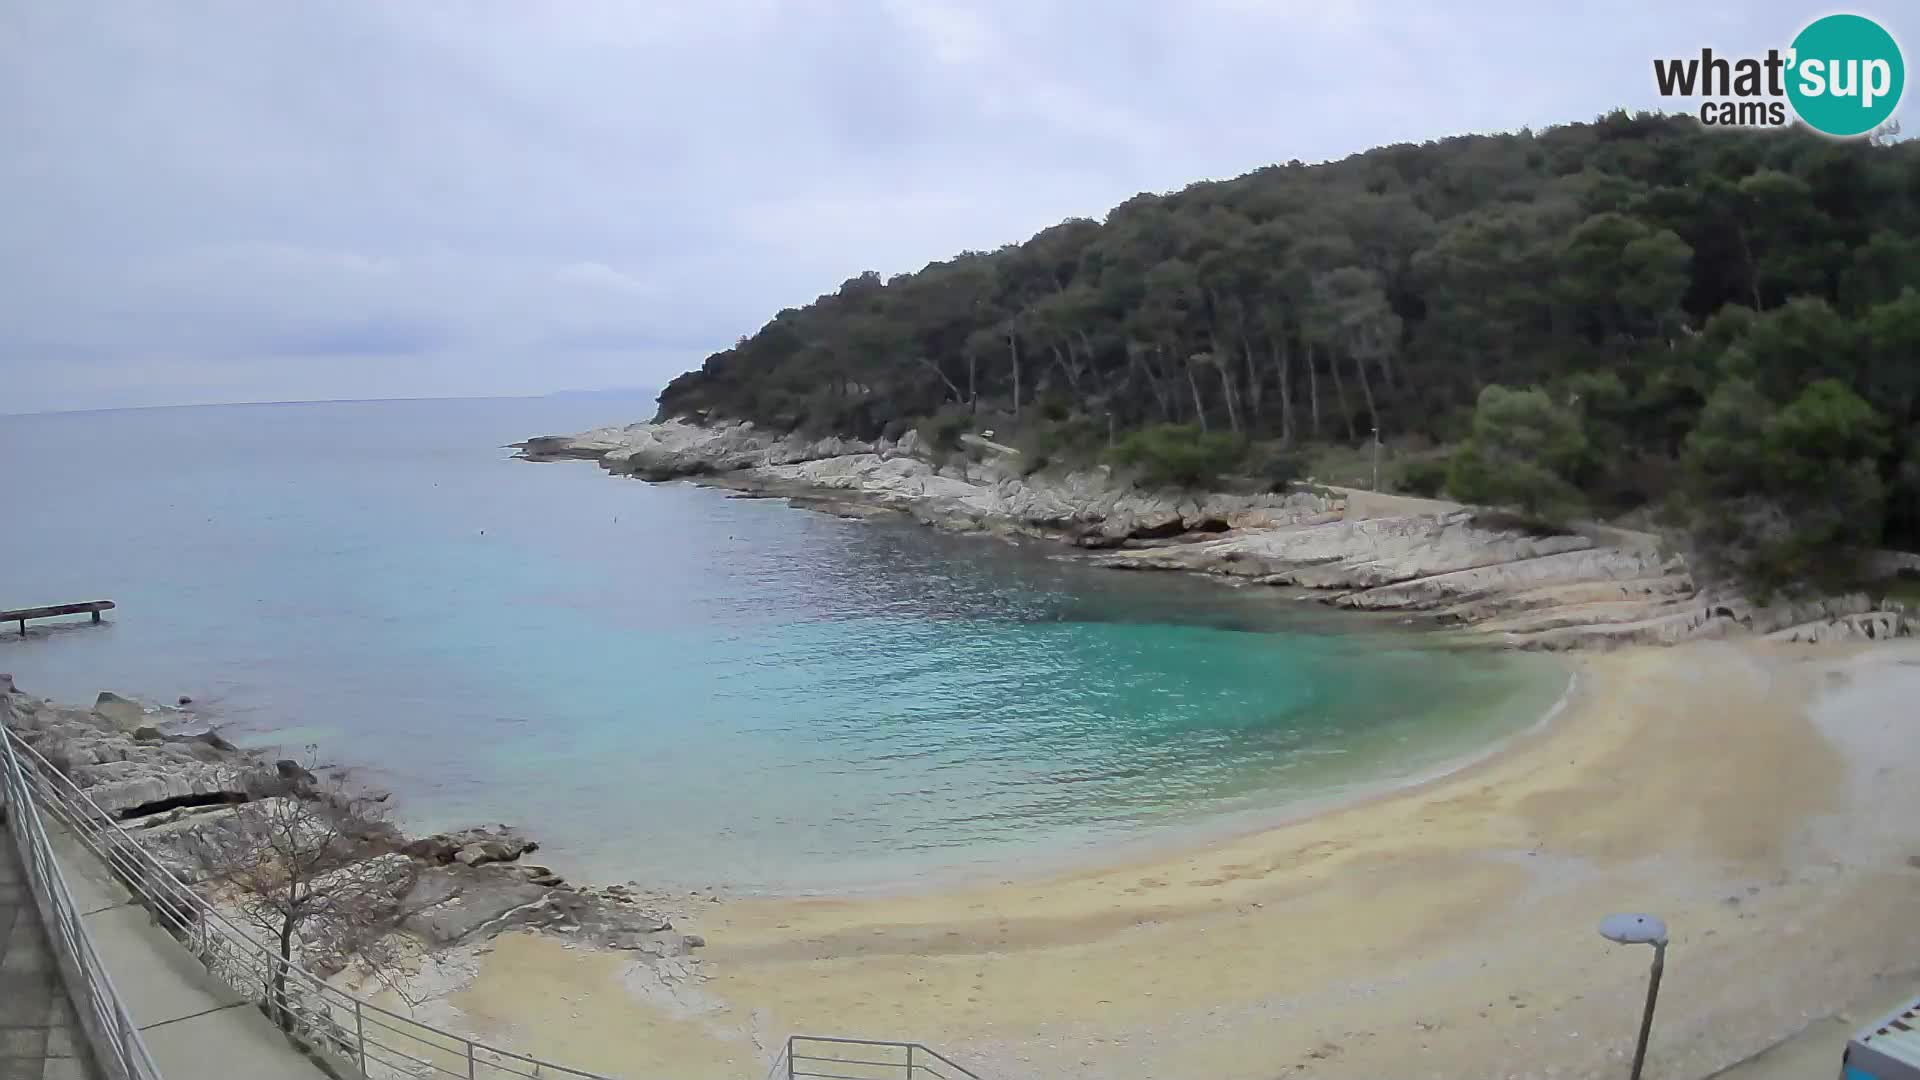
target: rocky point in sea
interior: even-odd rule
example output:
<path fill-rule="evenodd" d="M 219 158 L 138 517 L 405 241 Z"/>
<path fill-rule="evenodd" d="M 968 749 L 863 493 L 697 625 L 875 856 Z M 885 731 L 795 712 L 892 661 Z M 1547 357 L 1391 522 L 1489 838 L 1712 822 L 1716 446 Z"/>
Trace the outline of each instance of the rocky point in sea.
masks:
<path fill-rule="evenodd" d="M 184 710 L 148 706 L 113 693 L 102 693 L 92 709 L 63 706 L 19 691 L 9 675 L 0 675 L 0 722 L 38 756 L 24 755 L 32 766 L 58 769 L 100 809 L 102 816 L 143 844 L 173 875 L 218 906 L 233 902 L 189 853 L 192 839 L 229 826 L 246 803 L 271 798 L 314 800 L 334 797 L 333 788 L 298 763 L 235 746 Z M 386 930 L 395 955 L 432 956 L 438 952 L 479 946 L 500 933 L 521 929 L 566 935 L 585 944 L 630 951 L 641 962 L 670 961 L 677 971 L 698 960 L 687 954 L 704 940 L 676 930 L 666 898 L 632 886 L 587 887 L 571 884 L 551 869 L 526 859 L 540 845 L 515 829 L 498 824 L 410 838 L 388 825 L 377 829 L 357 847 L 368 875 L 392 884 L 394 923 Z M 317 935 L 297 942 L 297 961 L 324 977 L 347 968 L 349 960 Z M 384 801 L 383 793 L 363 793 L 363 797 Z"/>
<path fill-rule="evenodd" d="M 1655 536 L 1597 525 L 1551 535 L 1514 526 L 1483 510 L 1438 500 L 1408 498 L 1304 483 L 1279 492 L 1142 491 L 1108 468 L 1028 470 L 1016 449 L 964 434 L 956 451 L 935 450 L 911 430 L 897 440 L 816 439 L 766 431 L 746 421 L 676 419 L 530 439 L 515 446 L 530 460 L 589 458 L 613 473 L 657 481 L 685 479 L 753 494 L 788 497 L 800 505 L 853 517 L 899 513 L 938 528 L 1049 539 L 1083 550 L 1079 557 L 1105 568 L 1198 572 L 1238 583 L 1302 588 L 1322 602 L 1347 608 L 1399 612 L 1462 628 L 1469 638 L 1519 648 L 1558 649 L 1672 642 L 1752 633 L 1796 641 L 1863 640 L 1920 634 L 1920 616 L 1861 593 L 1761 606 L 1727 587 L 1706 586 Z"/>

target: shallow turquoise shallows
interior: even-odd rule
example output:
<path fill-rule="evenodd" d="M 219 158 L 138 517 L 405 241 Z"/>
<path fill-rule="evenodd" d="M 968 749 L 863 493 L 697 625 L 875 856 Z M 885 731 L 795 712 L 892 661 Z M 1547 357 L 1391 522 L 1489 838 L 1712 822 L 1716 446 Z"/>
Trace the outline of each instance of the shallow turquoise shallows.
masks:
<path fill-rule="evenodd" d="M 1039 868 L 1285 817 L 1312 803 L 1431 772 L 1538 720 L 1565 688 L 1565 673 L 1540 658 L 1447 650 L 1389 620 L 1339 613 L 1264 589 L 1235 590 L 1194 578 L 1102 572 L 1055 558 L 1060 549 L 938 534 L 907 523 L 856 523 L 702 488 L 611 479 L 589 464 L 511 461 L 504 442 L 644 416 L 644 401 L 534 399 L 212 407 L 0 418 L 0 607 L 106 598 L 119 602 L 108 626 L 36 627 L 25 641 L 0 635 L 0 667 L 33 693 L 80 701 L 105 687 L 164 701 L 184 693 L 244 742 L 301 748 L 391 788 L 410 827 L 508 821 L 529 828 L 564 872 L 661 886 L 810 891 L 924 884 L 951 875 Z"/>

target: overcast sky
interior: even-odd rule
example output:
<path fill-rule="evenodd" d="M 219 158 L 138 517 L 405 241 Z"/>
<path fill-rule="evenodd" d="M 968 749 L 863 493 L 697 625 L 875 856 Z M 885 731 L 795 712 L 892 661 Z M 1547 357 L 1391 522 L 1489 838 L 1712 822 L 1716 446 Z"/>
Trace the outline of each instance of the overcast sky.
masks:
<path fill-rule="evenodd" d="M 1130 194 L 1238 174 L 1274 161 L 1328 159 L 1379 144 L 1588 118 L 1614 105 L 1654 106 L 1650 59 L 1712 47 L 1741 54 L 1781 45 L 1824 5 L 1780 3 L 1458 3 L 1319 0 L 981 0 L 474 2 L 362 0 L 5 0 L 0 5 L 0 412 L 217 401 L 534 393 L 578 387 L 657 386 L 674 373 L 865 268 L 896 274 L 967 248 L 994 248 L 1071 215 L 1097 216 Z M 1888 6 L 1859 8 L 1910 41 Z"/>

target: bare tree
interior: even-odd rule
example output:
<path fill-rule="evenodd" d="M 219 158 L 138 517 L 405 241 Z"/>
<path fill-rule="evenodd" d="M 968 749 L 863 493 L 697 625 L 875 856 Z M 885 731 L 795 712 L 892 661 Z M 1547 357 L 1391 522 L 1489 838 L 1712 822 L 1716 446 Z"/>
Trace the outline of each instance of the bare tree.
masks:
<path fill-rule="evenodd" d="M 408 858 L 393 853 L 396 834 L 378 803 L 350 793 L 338 782 L 316 788 L 308 776 L 255 785 L 251 800 L 236 807 L 227 820 L 197 830 L 186 841 L 191 856 L 212 881 L 230 887 L 241 916 L 276 939 L 279 955 L 267 974 L 267 1011 L 285 1031 L 294 1029 L 286 986 L 296 941 L 323 946 L 342 962 L 356 957 L 378 972 L 388 966 L 393 930 L 402 917 L 401 902 L 417 878 L 417 870 Z"/>

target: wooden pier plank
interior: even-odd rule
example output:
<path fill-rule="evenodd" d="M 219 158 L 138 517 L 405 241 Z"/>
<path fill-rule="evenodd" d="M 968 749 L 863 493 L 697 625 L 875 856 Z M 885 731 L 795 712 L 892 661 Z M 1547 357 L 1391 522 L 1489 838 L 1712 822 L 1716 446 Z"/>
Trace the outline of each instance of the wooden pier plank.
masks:
<path fill-rule="evenodd" d="M 21 637 L 26 635 L 27 620 L 75 614 L 90 614 L 92 623 L 101 623 L 100 612 L 115 608 L 115 602 L 107 600 L 18 609 L 0 610 L 0 622 L 17 621 Z"/>

